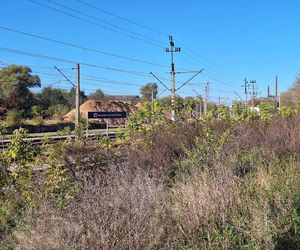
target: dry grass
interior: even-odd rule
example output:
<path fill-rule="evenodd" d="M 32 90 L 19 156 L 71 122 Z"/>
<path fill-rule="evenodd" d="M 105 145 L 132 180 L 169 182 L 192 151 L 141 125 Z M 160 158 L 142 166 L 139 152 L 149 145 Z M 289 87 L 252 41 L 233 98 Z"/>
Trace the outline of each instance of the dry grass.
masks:
<path fill-rule="evenodd" d="M 139 138 L 142 142 L 121 152 L 122 147 L 118 148 L 112 161 L 106 162 L 104 166 L 101 162 L 105 157 L 99 152 L 98 157 L 92 157 L 91 153 L 74 147 L 66 151 L 66 157 L 74 154 L 73 163 L 69 162 L 76 173 L 76 178 L 82 182 L 82 190 L 75 201 L 64 210 L 59 210 L 50 202 L 46 202 L 27 218 L 29 225 L 27 230 L 19 230 L 16 234 L 18 249 L 193 249 L 299 249 L 300 243 L 300 171 L 298 155 L 300 151 L 300 116 L 289 118 L 279 118 L 268 124 L 261 124 L 257 121 L 233 127 L 230 139 L 221 144 L 222 134 L 229 128 L 228 124 L 212 127 L 212 136 L 209 141 L 201 126 L 185 125 L 158 127 L 144 138 Z M 82 160 L 84 155 L 93 159 L 94 163 L 90 164 Z M 166 178 L 170 171 L 174 174 L 170 179 Z"/>
<path fill-rule="evenodd" d="M 84 193 L 80 200 L 71 206 L 65 211 L 61 212 L 57 211 L 46 204 L 43 205 L 41 210 L 30 218 L 31 225 L 31 229 L 28 235 L 21 233 L 17 235 L 19 243 L 19 249 L 156 249 L 163 245 L 162 239 L 166 237 L 163 224 L 164 210 L 162 202 L 163 192 L 163 186 L 158 182 L 141 173 L 137 173 L 133 175 L 125 170 L 120 171 L 112 170 L 106 177 L 105 181 L 101 178 L 95 178 L 85 183 L 85 188 Z"/>

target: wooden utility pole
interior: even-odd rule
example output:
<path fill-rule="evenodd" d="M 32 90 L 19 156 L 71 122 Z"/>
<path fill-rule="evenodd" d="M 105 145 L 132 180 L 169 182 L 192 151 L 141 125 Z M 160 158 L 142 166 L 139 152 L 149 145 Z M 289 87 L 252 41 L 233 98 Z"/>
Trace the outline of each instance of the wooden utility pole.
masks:
<path fill-rule="evenodd" d="M 208 106 L 208 102 L 209 88 L 209 83 L 210 82 L 206 83 L 205 88 L 205 95 L 204 110 L 204 114 L 208 113 L 207 112 Z"/>
<path fill-rule="evenodd" d="M 77 75 L 76 90 L 76 98 L 75 103 L 76 103 L 75 120 L 75 126 L 77 126 L 79 124 L 80 120 L 80 64 L 77 63 L 76 68 Z"/>

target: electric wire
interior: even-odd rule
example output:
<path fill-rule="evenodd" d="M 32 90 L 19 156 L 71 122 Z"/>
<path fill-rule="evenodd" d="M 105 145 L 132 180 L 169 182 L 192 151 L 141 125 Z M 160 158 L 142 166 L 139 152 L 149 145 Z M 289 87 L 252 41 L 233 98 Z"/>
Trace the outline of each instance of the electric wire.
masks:
<path fill-rule="evenodd" d="M 148 74 L 145 72 L 131 71 L 123 69 L 110 67 L 107 67 L 99 65 L 88 63 L 66 59 L 41 54 L 33 53 L 25 51 L 12 49 L 3 47 L 0 47 L 0 51 L 27 56 L 32 57 L 40 58 L 57 61 L 74 64 L 81 63 L 79 64 L 84 65 L 90 67 L 99 68 L 105 70 L 120 72 L 133 75 L 142 76 L 148 77 Z"/>
<path fill-rule="evenodd" d="M 56 5 L 61 7 L 79 14 L 95 20 L 118 29 L 122 30 L 131 34 L 142 37 L 150 41 L 160 44 L 160 43 L 164 45 L 162 42 L 141 34 L 131 31 L 127 29 L 111 23 L 93 16 L 87 14 L 83 12 L 77 10 L 73 8 L 67 7 L 69 6 L 64 5 L 52 0 L 46 0 L 49 2 Z"/>
<path fill-rule="evenodd" d="M 80 3 L 90 7 L 91 8 L 95 9 L 101 12 L 117 18 L 119 19 L 135 25 L 148 30 L 154 32 L 163 36 L 168 36 L 170 35 L 163 32 L 145 25 L 141 24 L 123 17 L 121 16 L 108 11 L 95 6 L 80 0 L 76 0 Z"/>
<path fill-rule="evenodd" d="M 148 41 L 138 37 L 125 33 L 122 32 L 105 26 L 95 22 L 70 13 L 64 11 L 50 6 L 33 0 L 28 0 L 28 1 L 45 8 L 50 9 L 57 12 L 61 13 L 68 16 L 82 21 L 102 28 L 118 34 L 121 35 L 125 36 L 153 45 L 153 46 L 162 47 L 162 46 L 153 42 Z"/>
<path fill-rule="evenodd" d="M 82 46 L 67 42 L 60 41 L 56 39 L 48 38 L 44 36 L 32 34 L 26 32 L 13 29 L 1 26 L 0 25 L 0 29 L 7 31 L 16 33 L 20 34 L 39 39 L 60 44 L 71 47 L 88 51 L 106 55 L 109 56 L 118 58 L 131 61 L 140 63 L 147 64 L 160 67 L 168 68 L 168 66 L 152 62 L 134 58 L 129 57 L 112 53 L 108 52 L 102 51 L 95 49 Z"/>

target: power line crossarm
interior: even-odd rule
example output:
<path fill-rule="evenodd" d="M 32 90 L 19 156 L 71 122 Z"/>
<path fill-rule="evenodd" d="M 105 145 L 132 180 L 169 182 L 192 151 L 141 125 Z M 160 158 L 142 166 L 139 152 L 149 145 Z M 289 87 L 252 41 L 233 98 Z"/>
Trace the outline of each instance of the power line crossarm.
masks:
<path fill-rule="evenodd" d="M 203 69 L 199 71 L 193 76 L 184 83 L 178 88 L 175 90 L 177 91 L 182 88 L 182 87 L 188 83 L 193 79 L 205 69 L 203 67 Z"/>
<path fill-rule="evenodd" d="M 170 90 L 159 78 L 154 75 L 154 73 L 150 72 L 151 75 L 163 85 L 166 89 L 170 91 Z"/>

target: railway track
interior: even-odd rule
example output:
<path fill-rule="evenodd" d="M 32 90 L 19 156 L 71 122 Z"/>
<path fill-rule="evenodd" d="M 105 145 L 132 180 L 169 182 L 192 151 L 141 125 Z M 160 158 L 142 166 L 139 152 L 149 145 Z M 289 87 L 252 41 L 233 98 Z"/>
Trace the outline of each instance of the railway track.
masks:
<path fill-rule="evenodd" d="M 112 139 L 115 139 L 116 137 L 117 132 L 115 131 L 111 131 L 107 132 L 104 132 L 92 133 L 85 135 L 85 138 L 91 141 L 96 140 L 100 136 L 106 136 Z M 70 138 L 74 139 L 77 137 L 74 135 L 66 135 L 60 136 L 54 135 L 56 136 L 47 136 L 48 143 L 53 144 L 59 142 L 64 141 Z M 30 141 L 32 145 L 37 145 L 35 146 L 42 145 L 45 141 L 45 137 L 28 137 L 23 140 Z M 6 149 L 11 141 L 13 141 L 10 139 L 0 140 L 0 149 Z"/>

